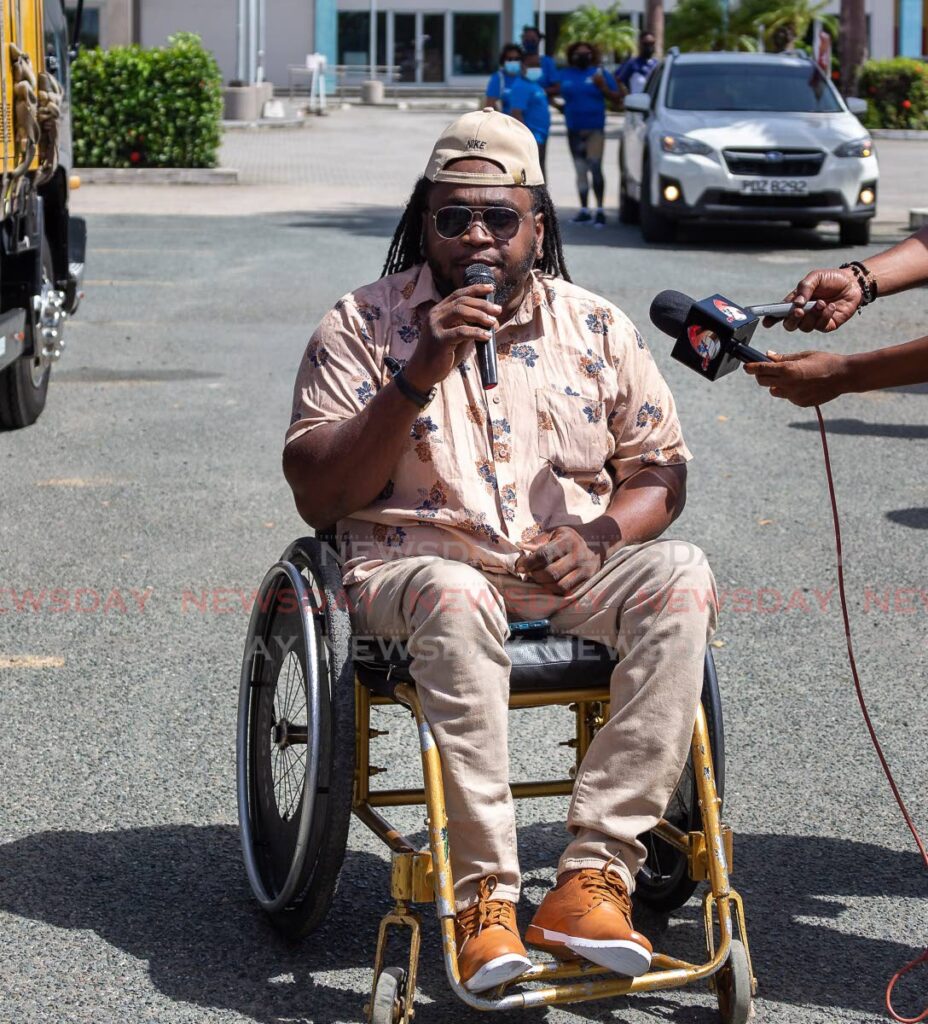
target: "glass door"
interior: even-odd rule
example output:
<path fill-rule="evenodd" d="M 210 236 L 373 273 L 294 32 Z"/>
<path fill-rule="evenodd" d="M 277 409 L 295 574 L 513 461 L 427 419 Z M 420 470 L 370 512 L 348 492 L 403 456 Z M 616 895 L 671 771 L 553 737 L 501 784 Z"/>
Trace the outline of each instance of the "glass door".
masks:
<path fill-rule="evenodd" d="M 392 63 L 399 68 L 398 81 L 413 83 L 419 81 L 419 69 L 417 57 L 417 13 L 392 13 L 393 42 L 392 49 Z"/>
<path fill-rule="evenodd" d="M 420 81 L 428 83 L 444 82 L 445 78 L 445 33 L 446 15 L 442 13 L 420 13 L 421 23 L 420 37 L 421 41 L 421 76 Z"/>

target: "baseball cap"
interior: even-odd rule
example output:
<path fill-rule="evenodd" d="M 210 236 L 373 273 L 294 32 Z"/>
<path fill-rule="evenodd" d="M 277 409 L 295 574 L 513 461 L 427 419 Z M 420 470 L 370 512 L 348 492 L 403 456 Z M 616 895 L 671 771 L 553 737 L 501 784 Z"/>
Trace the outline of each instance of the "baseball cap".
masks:
<path fill-rule="evenodd" d="M 427 179 L 434 182 L 480 185 L 527 186 L 544 184 L 537 143 L 528 128 L 516 119 L 488 107 L 480 111 L 469 112 L 447 126 L 433 148 L 425 173 Z M 486 160 L 500 166 L 499 173 L 481 173 L 458 171 L 453 162 L 469 158 Z"/>

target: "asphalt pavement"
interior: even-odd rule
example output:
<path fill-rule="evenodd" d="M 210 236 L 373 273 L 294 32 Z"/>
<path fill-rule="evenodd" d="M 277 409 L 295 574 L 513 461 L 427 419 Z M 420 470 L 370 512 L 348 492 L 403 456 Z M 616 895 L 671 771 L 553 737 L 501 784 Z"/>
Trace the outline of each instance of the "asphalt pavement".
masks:
<path fill-rule="evenodd" d="M 324 929 L 295 948 L 278 939 L 258 912 L 247 887 L 238 846 L 234 789 L 236 690 L 250 598 L 265 571 L 294 537 L 305 533 L 279 469 L 293 378 L 311 327 L 340 294 L 377 276 L 399 212 L 384 205 L 419 172 L 419 152 L 381 161 L 390 171 L 377 202 L 336 203 L 334 191 L 270 213 L 245 185 L 237 209 L 224 189 L 145 189 L 129 202 L 100 186 L 80 197 L 90 219 L 87 294 L 53 378 L 47 410 L 34 428 L 0 435 L 0 666 L 0 764 L 0 1021 L 27 1024 L 360 1022 L 380 914 L 387 909 L 388 858 L 375 838 L 353 823 L 339 898 Z M 669 345 L 646 321 L 650 299 L 664 286 L 703 296 L 718 290 L 743 303 L 777 300 L 808 268 L 857 258 L 824 233 L 747 228 L 692 232 L 677 246 L 644 246 L 635 228 L 565 226 L 566 254 L 574 280 L 618 303 L 638 324 L 674 390 L 693 460 L 686 511 L 672 529 L 709 552 L 724 603 L 716 659 L 724 698 L 727 751 L 726 818 L 736 831 L 733 881 L 743 895 L 759 990 L 756 1020 L 776 1024 L 878 1021 L 887 978 L 928 942 L 926 878 L 873 754 L 854 696 L 836 592 L 834 539 L 815 415 L 769 397 L 741 373 L 710 386 L 669 359 Z M 826 408 L 857 657 L 873 721 L 916 821 L 928 828 L 924 667 L 928 651 L 926 386 L 844 398 Z M 531 1021 L 706 1024 L 717 1019 L 714 997 L 703 987 L 528 1014 Z M 519 807 L 524 925 L 545 890 L 564 840 L 564 802 L 542 799 Z M 924 335 L 926 292 L 888 298 L 815 347 L 855 350 Z M 512 717 L 513 772 L 517 779 L 567 767 L 568 713 L 547 708 Z M 440 968 L 435 918 L 427 906 L 417 1022 L 482 1021 L 450 996 Z M 392 769 L 377 782 L 394 787 L 417 779 L 414 737 L 405 714 L 381 712 L 374 761 Z M 635 923 L 663 949 L 689 958 L 701 955 L 700 905 L 694 901 L 667 919 L 639 910 Z M 925 973 L 899 985 L 898 1007 L 914 1016 L 924 1005 Z M 783 351 L 807 347 L 807 340 L 775 329 L 762 340 Z M 373 154 L 401 145 L 387 129 L 366 143 Z M 397 823 L 422 836 L 421 811 L 396 814 Z M 902 237 L 889 221 L 879 229 L 880 244 Z M 569 178 L 555 194 L 569 207 Z"/>

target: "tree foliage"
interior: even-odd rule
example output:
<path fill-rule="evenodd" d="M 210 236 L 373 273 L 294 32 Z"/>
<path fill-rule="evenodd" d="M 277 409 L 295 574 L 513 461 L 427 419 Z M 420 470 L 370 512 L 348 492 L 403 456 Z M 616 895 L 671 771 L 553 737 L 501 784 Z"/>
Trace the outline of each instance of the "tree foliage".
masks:
<path fill-rule="evenodd" d="M 615 3 L 605 11 L 591 4 L 578 8 L 565 19 L 558 36 L 557 53 L 562 56 L 571 43 L 583 41 L 595 45 L 605 61 L 620 59 L 631 55 L 636 50 L 638 34 L 632 23 L 620 15 L 620 3 Z"/>
<path fill-rule="evenodd" d="M 787 33 L 791 39 L 802 40 L 815 20 L 819 18 L 833 37 L 837 38 L 837 19 L 823 13 L 828 0 L 743 0 L 739 3 L 731 0 L 727 14 L 723 0 L 682 0 L 668 20 L 667 42 L 685 51 L 739 50 L 744 51 L 758 50 L 759 35 L 763 30 L 765 47 L 773 49 L 778 31 Z"/>
<path fill-rule="evenodd" d="M 168 47 L 148 49 L 135 46 L 82 50 L 72 66 L 72 108 L 75 160 L 77 166 L 122 167 L 212 167 L 217 164 L 222 106 L 220 69 L 212 53 L 205 49 L 197 35 L 182 33 L 169 38 Z"/>

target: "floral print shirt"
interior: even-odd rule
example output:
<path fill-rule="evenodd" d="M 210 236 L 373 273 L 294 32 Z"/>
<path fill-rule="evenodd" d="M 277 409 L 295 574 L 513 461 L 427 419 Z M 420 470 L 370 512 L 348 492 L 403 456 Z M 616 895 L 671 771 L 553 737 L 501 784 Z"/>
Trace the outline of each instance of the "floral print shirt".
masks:
<path fill-rule="evenodd" d="M 471 351 L 439 386 L 435 399 L 413 422 L 406 448 L 383 490 L 371 504 L 338 523 L 336 532 L 344 553 L 344 583 L 359 582 L 391 559 L 427 554 L 464 561 L 488 572 L 511 573 L 526 541 L 555 526 L 590 522 L 604 513 L 616 488 L 645 464 L 666 465 L 690 460 L 670 391 L 638 331 L 617 307 L 576 285 L 535 272 L 520 309 L 497 333 L 499 386 L 485 393 Z M 430 307 L 440 299 L 427 265 L 383 278 L 342 298 L 323 319 L 310 340 L 297 374 L 287 445 L 314 428 L 356 416 L 412 354 Z"/>

